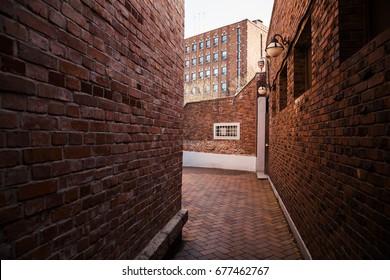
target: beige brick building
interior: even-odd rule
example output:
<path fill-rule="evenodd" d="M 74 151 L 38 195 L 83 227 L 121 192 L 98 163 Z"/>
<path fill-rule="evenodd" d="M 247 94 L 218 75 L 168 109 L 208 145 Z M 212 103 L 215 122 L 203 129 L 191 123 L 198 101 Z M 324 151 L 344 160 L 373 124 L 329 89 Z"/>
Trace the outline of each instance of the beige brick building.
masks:
<path fill-rule="evenodd" d="M 257 70 L 257 62 L 262 55 L 260 50 L 265 48 L 268 29 L 260 20 L 251 21 L 247 19 L 241 21 L 225 26 L 185 39 L 185 69 L 184 73 L 185 87 L 185 94 L 184 103 L 189 102 L 219 98 L 233 95 L 240 91 L 254 76 Z"/>

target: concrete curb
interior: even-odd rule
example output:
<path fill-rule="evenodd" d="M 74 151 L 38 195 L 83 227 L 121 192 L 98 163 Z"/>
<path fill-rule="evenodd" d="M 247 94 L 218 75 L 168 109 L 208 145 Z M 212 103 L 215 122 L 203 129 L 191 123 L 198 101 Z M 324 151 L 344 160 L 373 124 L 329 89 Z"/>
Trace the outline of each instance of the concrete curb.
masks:
<path fill-rule="evenodd" d="M 149 243 L 141 252 L 136 258 L 136 260 L 147 260 L 152 259 L 156 260 L 163 259 L 164 257 L 169 251 L 172 246 L 181 235 L 182 229 L 188 219 L 188 209 L 181 209 L 168 223 Z"/>

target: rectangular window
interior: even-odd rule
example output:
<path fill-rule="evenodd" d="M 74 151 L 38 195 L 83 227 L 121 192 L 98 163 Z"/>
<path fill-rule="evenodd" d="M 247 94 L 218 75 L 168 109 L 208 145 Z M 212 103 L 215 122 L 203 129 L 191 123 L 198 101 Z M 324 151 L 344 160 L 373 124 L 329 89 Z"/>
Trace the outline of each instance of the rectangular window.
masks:
<path fill-rule="evenodd" d="M 197 48 L 197 44 L 195 42 L 192 46 L 192 51 L 195 52 Z"/>
<path fill-rule="evenodd" d="M 210 48 L 211 45 L 210 40 L 209 38 L 207 41 L 206 39 L 206 48 Z"/>
<path fill-rule="evenodd" d="M 213 59 L 214 61 L 218 61 L 218 53 L 214 53 L 213 55 Z"/>
<path fill-rule="evenodd" d="M 311 51 L 312 53 L 311 44 L 311 22 L 312 21 L 308 20 L 294 48 L 294 98 L 298 98 L 300 96 L 311 87 L 312 79 L 311 72 L 312 64 L 312 60 Z"/>
<path fill-rule="evenodd" d="M 185 82 L 189 82 L 189 74 L 185 74 Z"/>
<path fill-rule="evenodd" d="M 209 63 L 211 58 L 209 53 L 207 56 L 206 54 L 206 63 Z"/>
<path fill-rule="evenodd" d="M 227 35 L 223 35 L 222 38 L 222 44 L 226 43 L 227 41 Z"/>
<path fill-rule="evenodd" d="M 287 105 L 287 65 L 285 65 L 282 70 L 279 79 L 279 110 L 282 111 Z"/>
<path fill-rule="evenodd" d="M 205 87 L 205 91 L 206 93 L 210 93 L 210 85 L 206 85 Z"/>
<path fill-rule="evenodd" d="M 224 66 L 221 68 L 221 73 L 222 75 L 226 75 L 227 73 L 227 68 L 228 67 Z"/>
<path fill-rule="evenodd" d="M 200 57 L 199 58 L 199 65 L 202 65 L 204 61 L 204 57 L 202 56 Z"/>
<path fill-rule="evenodd" d="M 204 72 L 203 71 L 199 71 L 199 79 L 203 79 L 204 75 Z"/>
<path fill-rule="evenodd" d="M 189 53 L 190 51 L 190 47 L 188 46 L 187 45 L 185 49 L 186 53 Z"/>
<path fill-rule="evenodd" d="M 206 73 L 205 72 L 206 78 L 210 78 L 210 74 L 211 74 L 210 70 L 207 70 L 205 71 Z"/>
<path fill-rule="evenodd" d="M 196 73 L 192 73 L 192 81 L 196 80 Z"/>
<path fill-rule="evenodd" d="M 192 61 L 192 66 L 196 66 L 196 58 L 193 58 Z"/>
<path fill-rule="evenodd" d="M 214 77 L 218 76 L 218 68 L 214 68 L 216 69 L 213 69 L 213 76 L 216 76 Z"/>
<path fill-rule="evenodd" d="M 221 85 L 221 90 L 222 92 L 226 92 L 227 90 L 227 86 L 226 82 L 222 82 Z"/>
<path fill-rule="evenodd" d="M 216 93 L 218 92 L 218 84 L 213 84 L 213 92 Z"/>
<path fill-rule="evenodd" d="M 219 140 L 239 140 L 240 138 L 240 123 L 214 123 L 214 139 Z"/>
<path fill-rule="evenodd" d="M 218 37 L 215 37 L 213 40 L 213 45 L 216 46 L 218 45 L 218 41 L 219 41 Z"/>
<path fill-rule="evenodd" d="M 204 48 L 204 42 L 202 41 L 203 42 L 199 42 L 199 50 L 203 50 Z"/>
<path fill-rule="evenodd" d="M 227 59 L 227 51 L 222 51 L 222 59 L 225 60 Z"/>
<path fill-rule="evenodd" d="M 190 65 L 190 64 L 189 60 L 186 60 L 185 63 L 185 67 L 189 67 Z"/>

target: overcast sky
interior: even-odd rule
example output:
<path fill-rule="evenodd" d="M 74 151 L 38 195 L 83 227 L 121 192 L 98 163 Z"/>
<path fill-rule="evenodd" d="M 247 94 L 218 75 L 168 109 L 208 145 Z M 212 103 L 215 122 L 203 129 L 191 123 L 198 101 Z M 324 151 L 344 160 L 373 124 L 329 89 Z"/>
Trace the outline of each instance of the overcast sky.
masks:
<path fill-rule="evenodd" d="M 185 38 L 233 23 L 246 19 L 252 20 L 259 19 L 268 27 L 270 21 L 273 5 L 273 0 L 185 0 Z"/>

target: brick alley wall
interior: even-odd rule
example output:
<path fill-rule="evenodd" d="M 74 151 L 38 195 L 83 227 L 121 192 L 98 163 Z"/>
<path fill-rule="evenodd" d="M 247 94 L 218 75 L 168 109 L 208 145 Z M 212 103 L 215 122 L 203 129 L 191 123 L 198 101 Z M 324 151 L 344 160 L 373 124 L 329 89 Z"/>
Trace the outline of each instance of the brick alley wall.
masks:
<path fill-rule="evenodd" d="M 184 109 L 183 140 L 184 138 L 183 149 L 185 151 L 235 155 L 256 156 L 257 120 L 257 79 L 253 78 L 241 91 L 238 95 L 230 97 L 212 100 L 189 103 L 185 105 Z M 231 123 L 240 123 L 240 140 L 214 140 L 213 127 L 214 123 Z"/>
<path fill-rule="evenodd" d="M 181 208 L 182 129 L 183 77 L 184 6 L 181 0 L 161 1 L 93 1 L 87 0 L 49 1 L 33 0 L 19 1 L 3 0 L 0 6 L 0 187 L 0 259 L 103 259 L 134 258 Z"/>
<path fill-rule="evenodd" d="M 268 38 L 278 33 L 289 38 L 291 43 L 278 59 L 271 58 L 271 79 L 280 68 L 287 67 L 287 74 L 276 80 L 276 89 L 270 92 L 270 125 L 269 174 L 276 188 L 313 258 L 318 259 L 390 259 L 390 245 L 387 241 L 390 234 L 390 148 L 389 125 L 390 105 L 389 75 L 390 63 L 390 29 L 367 39 L 351 52 L 349 42 L 355 42 L 354 37 L 360 36 L 355 27 L 366 11 L 359 1 L 318 0 L 314 1 L 284 1 L 276 0 Z M 294 48 L 302 37 L 305 24 L 310 24 L 309 33 L 311 37 L 312 58 L 311 69 L 312 77 L 311 88 L 303 92 L 297 92 L 302 83 L 295 74 L 299 69 L 297 56 L 300 49 Z M 283 82 L 287 77 L 287 92 L 284 92 Z M 283 105 L 284 94 L 287 94 L 287 106 Z"/>

